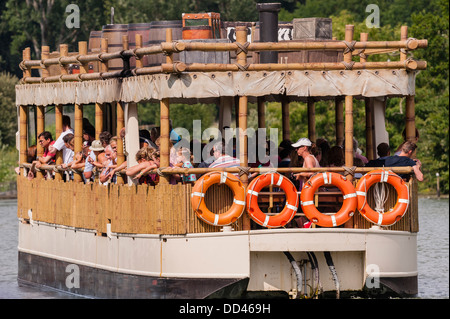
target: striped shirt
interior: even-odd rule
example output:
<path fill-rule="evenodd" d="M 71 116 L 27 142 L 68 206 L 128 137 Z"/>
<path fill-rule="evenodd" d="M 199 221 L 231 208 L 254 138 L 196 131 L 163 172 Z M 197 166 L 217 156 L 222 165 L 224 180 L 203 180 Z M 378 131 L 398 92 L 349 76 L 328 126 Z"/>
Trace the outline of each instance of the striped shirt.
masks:
<path fill-rule="evenodd" d="M 208 166 L 211 168 L 222 168 L 235 167 L 239 167 L 240 165 L 240 160 L 235 158 L 228 155 L 223 155 L 215 160 L 215 161 Z"/>

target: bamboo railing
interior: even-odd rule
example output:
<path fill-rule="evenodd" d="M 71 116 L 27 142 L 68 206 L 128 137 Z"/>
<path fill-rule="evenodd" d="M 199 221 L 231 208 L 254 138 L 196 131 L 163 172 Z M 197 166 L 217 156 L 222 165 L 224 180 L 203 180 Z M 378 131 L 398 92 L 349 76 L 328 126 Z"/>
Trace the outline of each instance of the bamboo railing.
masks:
<path fill-rule="evenodd" d="M 427 47 L 427 40 L 420 40 L 412 38 L 403 38 L 399 41 L 353 41 L 349 39 L 342 41 L 301 41 L 248 43 L 245 36 L 233 43 L 173 42 L 170 28 L 165 42 L 147 47 L 138 47 L 134 49 L 128 49 L 128 38 L 124 35 L 123 44 L 123 50 L 107 53 L 107 39 L 102 39 L 102 53 L 87 54 L 85 49 L 88 42 L 84 41 L 79 42 L 79 53 L 67 53 L 67 45 L 63 44 L 60 47 L 60 56 L 51 58 L 44 54 L 41 60 L 31 60 L 29 47 L 24 50 L 23 61 L 19 64 L 24 73 L 21 83 L 45 83 L 71 81 L 83 81 L 98 80 L 128 76 L 135 76 L 147 74 L 193 72 L 230 71 L 232 72 L 245 71 L 326 70 L 396 69 L 419 70 L 426 69 L 426 62 L 413 60 L 408 58 L 390 62 L 365 62 L 365 56 L 370 55 L 396 51 L 404 52 Z M 158 66 L 150 67 L 139 67 L 132 69 L 124 69 L 120 71 L 109 71 L 105 66 L 107 62 L 116 59 L 128 60 L 132 57 L 138 57 L 138 62 L 144 55 L 161 54 L 169 55 L 183 51 L 226 51 L 235 52 L 237 56 L 250 52 L 273 51 L 299 51 L 302 50 L 331 50 L 344 52 L 344 61 L 340 62 L 320 63 L 290 63 L 276 64 L 272 63 L 256 64 L 244 64 L 240 63 L 230 64 L 203 64 L 197 63 L 187 64 L 170 60 Z M 61 75 L 49 76 L 47 68 L 57 65 L 61 65 L 61 70 L 70 64 L 80 65 L 80 68 L 85 68 L 89 62 L 100 62 L 102 66 L 102 72 L 73 74 L 67 74 L 67 71 L 62 71 Z M 44 69 L 41 77 L 31 77 L 30 69 Z M 353 55 L 364 56 L 360 62 L 350 61 Z M 241 32 L 246 35 L 246 27 L 238 27 L 237 33 Z M 137 34 L 135 43 L 139 43 L 141 35 Z M 350 59 L 345 58 L 348 52 Z"/>
<path fill-rule="evenodd" d="M 101 235 L 107 235 L 107 224 L 111 224 L 111 232 L 119 234 L 179 234 L 213 232 L 220 231 L 222 227 L 217 227 L 207 224 L 197 217 L 191 205 L 191 197 L 192 185 L 188 184 L 171 185 L 167 184 L 160 184 L 155 187 L 146 185 L 130 185 L 111 184 L 107 186 L 96 183 L 85 184 L 55 180 L 35 179 L 30 181 L 20 175 L 17 180 L 18 204 L 17 217 L 25 222 L 41 222 L 75 228 L 92 230 Z M 418 232 L 418 213 L 417 182 L 414 178 L 408 182 L 411 202 L 408 210 L 400 221 L 386 229 L 402 231 Z M 206 193 L 205 199 L 207 207 L 215 213 L 225 213 L 233 203 L 232 191 L 224 185 L 214 185 Z M 373 225 L 356 212 L 354 216 L 354 223 L 353 228 L 362 229 L 368 229 Z M 397 199 L 395 190 L 390 186 L 388 199 L 385 205 L 386 210 L 394 206 Z M 239 218 L 231 227 L 235 230 L 243 230 L 244 211 L 243 217 Z M 373 208 L 374 202 L 373 196 L 369 190 L 368 202 Z"/>

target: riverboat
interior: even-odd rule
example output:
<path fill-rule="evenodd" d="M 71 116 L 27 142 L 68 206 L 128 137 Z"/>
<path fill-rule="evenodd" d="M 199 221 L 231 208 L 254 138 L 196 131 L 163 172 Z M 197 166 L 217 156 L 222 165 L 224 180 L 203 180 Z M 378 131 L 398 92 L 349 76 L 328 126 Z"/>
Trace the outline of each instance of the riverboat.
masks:
<path fill-rule="evenodd" d="M 323 298 L 341 298 L 356 295 L 385 296 L 414 296 L 418 291 L 417 247 L 418 219 L 417 179 L 413 176 L 406 183 L 397 174 L 412 174 L 412 167 L 355 167 L 353 160 L 353 100 L 365 100 L 367 158 L 376 159 L 375 145 L 388 141 L 384 118 L 386 99 L 394 97 L 406 98 L 405 127 L 408 141 L 415 138 L 414 106 L 415 78 L 419 70 L 426 68 L 426 62 L 410 59 L 408 52 L 427 47 L 427 41 L 407 37 L 407 27 L 401 28 L 401 39 L 393 41 L 369 41 L 367 33 L 354 40 L 354 26 L 346 25 L 345 40 L 332 39 L 330 32 L 322 37 L 316 36 L 332 23 L 326 19 L 295 19 L 287 28 L 293 38 L 277 41 L 278 4 L 259 4 L 261 23 L 240 23 L 222 22 L 222 38 L 204 39 L 184 39 L 173 36 L 184 27 L 170 20 L 160 42 L 143 41 L 152 29 L 133 28 L 133 38 L 129 38 L 124 25 L 107 25 L 94 48 L 87 41 L 79 42 L 78 52 L 70 53 L 64 43 L 55 53 L 43 45 L 41 59 L 31 60 L 30 48 L 23 50 L 23 79 L 15 88 L 19 120 L 18 147 L 20 154 L 20 173 L 17 179 L 18 201 L 18 282 L 22 285 L 38 285 L 92 298 Z M 73 180 L 64 178 L 65 170 L 61 168 L 62 156 L 58 152 L 55 165 L 43 165 L 33 180 L 26 177 L 32 163 L 27 163 L 29 110 L 35 110 L 37 133 L 45 130 L 44 115 L 47 108 L 55 108 L 56 138 L 62 133 L 63 106 L 74 105 L 75 153 L 83 148 L 83 106 L 95 105 L 96 140 L 102 131 L 109 130 L 114 136 L 125 130 L 123 143 L 117 143 L 117 164 L 127 161 L 128 167 L 136 164 L 135 155 L 139 148 L 138 102 L 151 101 L 160 104 L 160 167 L 150 173 L 160 175 L 157 186 L 141 184 L 119 172 L 115 183 L 84 182 L 81 171 L 73 170 Z M 308 139 L 316 142 L 314 105 L 319 100 L 334 100 L 336 140 L 345 150 L 345 167 L 250 167 L 248 158 L 254 150 L 246 135 L 249 103 L 257 103 L 259 128 L 266 128 L 264 109 L 268 101 L 281 103 L 283 139 L 290 139 L 289 104 L 293 101 L 306 102 L 308 107 Z M 170 103 L 209 103 L 220 110 L 220 127 L 232 127 L 232 113 L 236 114 L 239 168 L 170 168 Z M 378 174 L 375 183 L 385 182 L 389 194 L 381 211 L 367 213 L 377 202 L 373 187 L 361 188 L 361 182 L 372 174 Z M 315 172 L 303 189 L 295 189 L 284 173 Z M 205 174 L 194 184 L 169 184 L 171 174 Z M 400 61 L 368 62 L 367 56 L 395 51 L 400 53 Z M 288 227 L 288 222 L 305 215 L 313 223 L 307 228 Z M 339 188 L 337 192 L 324 192 L 319 186 L 331 184 Z M 112 30 L 116 30 L 121 39 L 108 37 Z M 32 69 L 39 69 L 39 76 L 32 76 Z M 38 146 L 38 157 L 44 151 Z M 235 39 L 225 38 L 232 33 Z"/>

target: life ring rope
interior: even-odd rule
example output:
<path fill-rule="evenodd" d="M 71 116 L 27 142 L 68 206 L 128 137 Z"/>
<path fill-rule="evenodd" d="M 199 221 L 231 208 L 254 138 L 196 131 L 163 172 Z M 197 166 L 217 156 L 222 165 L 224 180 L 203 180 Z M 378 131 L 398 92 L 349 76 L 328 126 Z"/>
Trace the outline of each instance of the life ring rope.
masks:
<path fill-rule="evenodd" d="M 371 222 L 379 226 L 389 226 L 394 224 L 403 217 L 407 210 L 410 202 L 408 186 L 404 182 L 402 178 L 390 170 L 379 169 L 369 172 L 360 179 L 356 187 L 356 193 L 358 197 L 358 209 L 365 218 Z M 396 190 L 398 197 L 397 202 L 393 208 L 386 212 L 381 208 L 372 209 L 367 203 L 367 193 L 371 186 L 375 185 L 377 183 L 384 183 L 392 185 Z"/>

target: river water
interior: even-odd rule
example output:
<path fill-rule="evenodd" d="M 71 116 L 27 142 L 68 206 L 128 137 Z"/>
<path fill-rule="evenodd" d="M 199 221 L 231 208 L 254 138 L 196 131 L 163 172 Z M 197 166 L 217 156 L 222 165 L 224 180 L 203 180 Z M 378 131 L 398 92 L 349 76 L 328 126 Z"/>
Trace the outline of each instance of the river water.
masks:
<path fill-rule="evenodd" d="M 418 298 L 425 299 L 449 299 L 449 199 L 435 199 L 419 198 L 419 222 L 418 251 L 419 291 Z M 17 283 L 17 233 L 18 229 L 17 212 L 17 200 L 0 200 L 0 299 L 62 299 L 77 298 L 71 295 L 43 288 L 27 287 L 19 287 Z"/>

